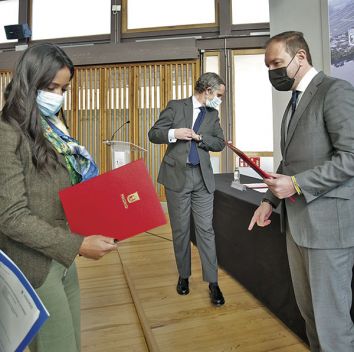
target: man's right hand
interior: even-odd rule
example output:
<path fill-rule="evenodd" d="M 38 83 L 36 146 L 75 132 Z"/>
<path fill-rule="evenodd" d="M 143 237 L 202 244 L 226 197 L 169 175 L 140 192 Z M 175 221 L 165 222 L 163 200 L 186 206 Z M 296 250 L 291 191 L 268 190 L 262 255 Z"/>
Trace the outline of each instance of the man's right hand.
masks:
<path fill-rule="evenodd" d="M 94 259 L 96 260 L 102 258 L 106 254 L 116 249 L 117 249 L 117 243 L 111 238 L 99 235 L 86 236 L 83 241 L 79 250 L 79 254 L 87 258 Z"/>
<path fill-rule="evenodd" d="M 193 131 L 192 129 L 184 128 L 174 129 L 174 135 L 176 139 L 183 140 L 192 140 L 192 135 Z"/>
<path fill-rule="evenodd" d="M 258 226 L 263 227 L 268 226 L 271 222 L 271 220 L 269 220 L 270 215 L 271 215 L 273 210 L 272 206 L 268 203 L 266 202 L 262 202 L 260 206 L 256 209 L 249 225 L 248 230 L 251 231 L 256 223 L 257 223 Z"/>

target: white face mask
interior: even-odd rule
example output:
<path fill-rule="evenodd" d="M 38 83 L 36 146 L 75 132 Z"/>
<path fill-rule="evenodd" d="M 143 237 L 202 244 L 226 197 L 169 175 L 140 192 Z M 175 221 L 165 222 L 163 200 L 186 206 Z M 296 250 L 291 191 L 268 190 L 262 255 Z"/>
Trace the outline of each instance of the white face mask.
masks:
<path fill-rule="evenodd" d="M 43 115 L 47 117 L 52 116 L 58 113 L 58 112 L 61 108 L 64 102 L 64 96 L 62 95 L 46 91 L 40 90 L 38 90 L 36 100 L 39 109 L 42 114 Z"/>
<path fill-rule="evenodd" d="M 219 97 L 215 96 L 210 100 L 208 98 L 206 101 L 206 106 L 208 107 L 215 108 L 215 109 L 220 105 L 222 101 Z"/>

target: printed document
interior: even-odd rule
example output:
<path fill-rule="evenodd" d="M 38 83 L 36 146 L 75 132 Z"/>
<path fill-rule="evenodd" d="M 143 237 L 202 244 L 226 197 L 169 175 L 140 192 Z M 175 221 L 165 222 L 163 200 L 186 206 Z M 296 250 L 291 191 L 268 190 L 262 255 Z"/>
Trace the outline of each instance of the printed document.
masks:
<path fill-rule="evenodd" d="M 49 315 L 36 293 L 26 278 L 17 266 L 4 252 L 0 250 L 0 352 L 7 352 L 22 351 L 30 342 Z"/>

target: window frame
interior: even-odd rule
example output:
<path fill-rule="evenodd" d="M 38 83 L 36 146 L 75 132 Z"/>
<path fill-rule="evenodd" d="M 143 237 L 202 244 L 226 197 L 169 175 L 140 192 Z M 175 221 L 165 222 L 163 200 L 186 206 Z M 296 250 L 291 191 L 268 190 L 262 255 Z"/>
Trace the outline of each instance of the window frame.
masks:
<path fill-rule="evenodd" d="M 251 55 L 264 54 L 266 49 L 258 48 L 253 49 L 236 49 L 232 50 L 232 86 L 234 87 L 236 79 L 236 75 L 234 61 L 234 57 L 238 55 Z M 232 101 L 232 135 L 235 143 L 237 143 L 236 138 L 236 133 L 237 115 L 235 109 L 236 103 L 235 99 L 237 95 L 233 94 Z M 264 157 L 274 157 L 274 143 L 273 145 L 273 151 L 267 151 L 264 150 L 260 151 L 251 151 L 243 150 L 248 156 L 253 157 L 257 156 Z"/>
<path fill-rule="evenodd" d="M 193 25 L 149 28 L 148 31 L 142 32 L 141 29 L 135 29 L 125 33 L 122 30 L 123 22 L 124 18 L 123 13 L 126 9 L 126 0 L 111 0 L 111 5 L 121 5 L 121 10 L 115 14 L 111 11 L 111 33 L 104 35 L 96 35 L 75 37 L 57 38 L 50 39 L 50 41 L 56 44 L 70 45 L 91 44 L 116 44 L 134 41 L 143 41 L 168 39 L 172 37 L 185 38 L 194 37 L 199 43 L 199 39 L 206 39 L 209 37 L 215 40 L 221 35 L 225 35 L 236 40 L 239 35 L 251 37 L 262 35 L 269 35 L 269 23 L 244 24 L 236 25 L 231 25 L 231 17 L 225 19 L 226 23 L 220 22 L 220 14 L 225 16 L 230 13 L 231 0 L 215 0 L 216 14 L 216 22 L 209 26 L 207 24 L 201 25 Z M 32 0 L 19 0 L 19 23 L 27 23 L 32 27 Z M 26 44 L 25 40 L 5 43 L 0 44 L 0 50 L 13 50 L 19 44 Z M 49 40 L 30 40 L 29 43 L 44 42 Z"/>
<path fill-rule="evenodd" d="M 18 41 L 6 42 L 0 43 L 0 50 L 4 50 L 15 47 L 17 45 L 23 41 L 16 40 Z M 19 8 L 18 19 L 18 23 L 21 23 L 22 16 L 21 15 L 21 6 L 23 5 L 23 1 L 19 0 Z M 4 30 L 3 28 L 0 30 Z M 17 23 L 12 23 L 15 24 Z"/>
<path fill-rule="evenodd" d="M 267 26 L 269 30 L 269 22 L 252 22 L 237 24 L 233 24 L 233 20 L 232 16 L 233 14 L 232 9 L 233 7 L 232 0 L 230 0 L 230 20 L 232 28 L 234 28 L 236 29 L 240 27 L 244 29 L 252 29 L 267 28 Z M 271 0 L 268 0 L 268 4 L 269 2 Z"/>
<path fill-rule="evenodd" d="M 201 29 L 204 31 L 207 29 L 217 28 L 219 25 L 219 11 L 218 0 L 214 0 L 215 14 L 215 22 L 208 23 L 183 25 L 155 27 L 140 28 L 128 29 L 128 0 L 122 0 L 122 33 L 125 34 L 138 33 L 142 34 L 152 32 L 161 32 L 181 30 L 189 29 Z"/>
<path fill-rule="evenodd" d="M 106 34 L 93 35 L 81 36 L 63 37 L 32 40 L 30 41 L 33 43 L 47 42 L 49 41 L 53 43 L 64 43 L 62 44 L 71 43 L 75 43 L 98 42 L 110 42 L 111 35 L 112 29 L 112 23 L 114 15 L 111 10 L 111 17 L 110 33 Z M 28 24 L 32 30 L 33 8 L 33 0 L 29 0 L 25 2 L 29 5 L 27 10 L 28 16 L 27 15 Z M 112 4 L 115 0 L 111 0 L 111 8 L 112 10 Z"/>

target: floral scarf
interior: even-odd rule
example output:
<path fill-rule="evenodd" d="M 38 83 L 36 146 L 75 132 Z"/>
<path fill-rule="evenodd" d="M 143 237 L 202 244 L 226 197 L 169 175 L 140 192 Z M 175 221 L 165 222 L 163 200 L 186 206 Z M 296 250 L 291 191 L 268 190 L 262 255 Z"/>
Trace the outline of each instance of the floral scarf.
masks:
<path fill-rule="evenodd" d="M 86 149 L 86 148 L 80 145 L 79 142 L 65 133 L 59 128 L 59 124 L 55 124 L 56 117 L 45 118 L 42 115 L 41 122 L 44 134 L 48 141 L 52 144 L 56 151 L 64 156 L 67 168 L 70 176 L 71 184 L 73 185 L 89 179 L 98 175 L 99 171 L 92 157 Z"/>

